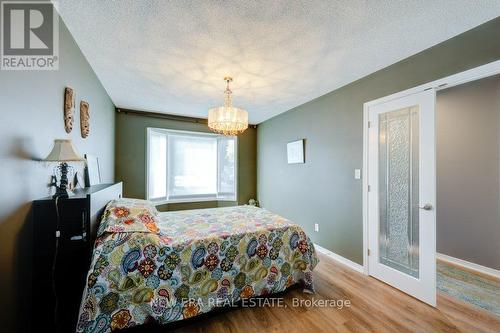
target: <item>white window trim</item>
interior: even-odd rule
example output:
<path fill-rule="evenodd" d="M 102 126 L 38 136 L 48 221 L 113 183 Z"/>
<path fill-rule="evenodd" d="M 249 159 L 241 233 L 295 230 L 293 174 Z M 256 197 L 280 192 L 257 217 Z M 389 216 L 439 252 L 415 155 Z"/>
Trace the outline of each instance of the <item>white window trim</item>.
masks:
<path fill-rule="evenodd" d="M 234 136 L 235 144 L 235 193 L 234 198 L 224 198 L 211 195 L 206 197 L 200 196 L 195 196 L 192 198 L 184 198 L 168 199 L 168 141 L 167 144 L 167 164 L 166 177 L 167 197 L 154 199 L 149 199 L 149 162 L 150 158 L 149 143 L 150 132 L 153 131 L 158 132 L 162 132 L 166 134 L 182 134 L 190 136 L 194 136 L 223 138 L 225 136 L 219 134 L 203 132 L 176 130 L 152 127 L 146 127 L 146 145 L 145 150 L 146 154 L 145 158 L 146 162 L 145 164 L 146 194 L 146 199 L 152 201 L 155 205 L 159 205 L 175 203 L 185 203 L 206 202 L 217 201 L 238 202 L 238 188 L 239 184 L 238 177 L 239 162 L 238 157 L 238 137 Z M 219 174 L 219 162 L 217 157 L 217 174 Z M 219 189 L 219 183 L 217 180 L 217 192 Z"/>

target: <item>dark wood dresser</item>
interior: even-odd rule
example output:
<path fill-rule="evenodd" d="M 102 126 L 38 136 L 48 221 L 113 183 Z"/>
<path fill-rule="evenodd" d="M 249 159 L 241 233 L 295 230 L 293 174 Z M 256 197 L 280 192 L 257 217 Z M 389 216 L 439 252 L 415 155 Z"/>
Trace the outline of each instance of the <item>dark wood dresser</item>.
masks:
<path fill-rule="evenodd" d="M 74 332 L 86 277 L 89 268 L 92 250 L 99 221 L 106 204 L 111 200 L 122 196 L 122 183 L 102 184 L 76 190 L 75 195 L 65 199 L 59 199 L 57 203 L 57 210 L 55 200 L 49 197 L 33 201 L 33 228 L 34 234 L 33 259 L 33 305 L 32 309 L 33 317 L 32 327 L 35 331 L 64 332 Z M 59 212 L 59 226 L 60 234 L 57 255 L 55 256 L 56 240 L 57 211 Z M 53 265 L 56 256 L 56 260 L 53 272 Z M 56 309 L 56 294 L 57 296 L 57 312 Z M 57 292 L 54 295 L 53 286 Z"/>

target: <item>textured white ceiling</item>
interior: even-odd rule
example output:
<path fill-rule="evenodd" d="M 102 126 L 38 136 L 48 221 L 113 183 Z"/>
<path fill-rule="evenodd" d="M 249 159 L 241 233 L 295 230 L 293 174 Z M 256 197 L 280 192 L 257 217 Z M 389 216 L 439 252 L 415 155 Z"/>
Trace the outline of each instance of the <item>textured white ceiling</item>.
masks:
<path fill-rule="evenodd" d="M 500 15 L 500 1 L 442 0 L 399 1 L 387 0 L 292 1 L 286 0 L 248 1 L 208 1 L 59 0 L 59 9 L 63 19 L 117 107 L 201 117 L 206 118 L 208 108 L 223 103 L 224 76 L 233 75 L 234 104 L 249 110 L 250 123 L 258 123 L 326 93 L 494 18 Z"/>

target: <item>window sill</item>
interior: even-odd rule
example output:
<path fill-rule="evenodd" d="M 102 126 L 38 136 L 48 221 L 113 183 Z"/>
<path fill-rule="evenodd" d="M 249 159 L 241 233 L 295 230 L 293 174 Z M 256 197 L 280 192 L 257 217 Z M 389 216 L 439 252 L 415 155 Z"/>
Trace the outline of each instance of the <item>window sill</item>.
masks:
<path fill-rule="evenodd" d="M 163 205 L 165 204 L 186 203 L 208 202 L 216 202 L 220 201 L 229 202 L 235 202 L 238 200 L 235 198 L 217 198 L 211 197 L 209 198 L 188 198 L 180 199 L 158 200 L 151 200 L 155 206 Z"/>

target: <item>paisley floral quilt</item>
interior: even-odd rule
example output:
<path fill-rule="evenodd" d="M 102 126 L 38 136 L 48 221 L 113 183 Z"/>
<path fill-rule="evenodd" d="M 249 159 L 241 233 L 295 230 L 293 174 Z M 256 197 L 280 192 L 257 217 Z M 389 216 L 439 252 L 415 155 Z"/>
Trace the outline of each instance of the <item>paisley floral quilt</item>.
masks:
<path fill-rule="evenodd" d="M 235 303 L 242 299 L 279 292 L 298 282 L 302 282 L 306 290 L 313 291 L 312 272 L 318 261 L 313 245 L 299 226 L 267 210 L 249 206 L 160 213 L 157 218 L 159 232 L 127 232 L 121 231 L 105 232 L 96 240 L 92 261 L 83 295 L 76 332 L 109 332 L 151 322 L 165 324 L 205 313 L 217 307 Z M 104 214 L 114 214 L 116 208 Z"/>

